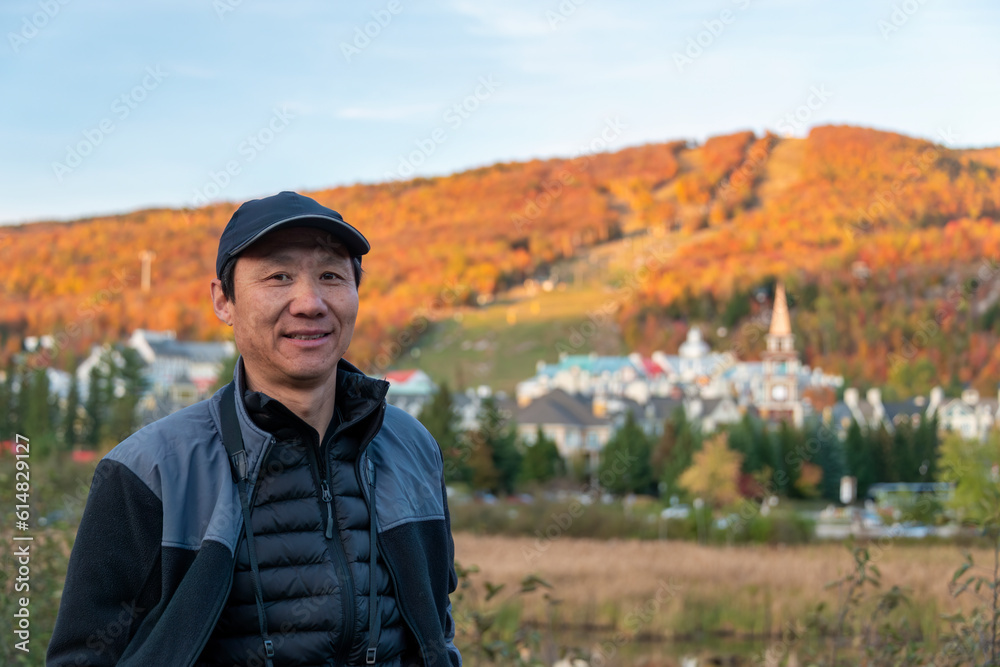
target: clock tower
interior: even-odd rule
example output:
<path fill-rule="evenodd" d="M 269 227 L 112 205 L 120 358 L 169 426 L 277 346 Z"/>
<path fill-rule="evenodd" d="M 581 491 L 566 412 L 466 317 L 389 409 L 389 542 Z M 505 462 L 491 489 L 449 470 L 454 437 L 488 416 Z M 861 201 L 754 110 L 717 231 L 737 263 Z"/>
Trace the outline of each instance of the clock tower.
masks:
<path fill-rule="evenodd" d="M 794 344 L 784 286 L 780 281 L 776 287 L 774 303 L 769 332 L 766 337 L 766 349 L 762 355 L 764 370 L 764 395 L 758 406 L 762 416 L 773 422 L 790 421 L 798 428 L 802 423 L 802 407 L 799 400 L 798 381 L 800 362 Z"/>

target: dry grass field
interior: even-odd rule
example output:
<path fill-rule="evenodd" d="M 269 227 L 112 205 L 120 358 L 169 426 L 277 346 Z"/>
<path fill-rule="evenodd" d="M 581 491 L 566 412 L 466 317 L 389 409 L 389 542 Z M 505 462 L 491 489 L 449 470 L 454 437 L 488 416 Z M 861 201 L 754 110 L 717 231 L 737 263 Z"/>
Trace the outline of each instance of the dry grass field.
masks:
<path fill-rule="evenodd" d="M 820 602 L 826 602 L 828 618 L 840 606 L 837 587 L 826 589 L 824 585 L 852 571 L 852 554 L 841 544 L 824 544 L 794 547 L 711 547 L 676 541 L 604 541 L 561 538 L 541 543 L 529 538 L 477 536 L 461 532 L 455 535 L 456 560 L 465 567 L 476 565 L 480 570 L 471 580 L 507 584 L 505 592 L 516 588 L 524 575 L 535 573 L 553 585 L 552 596 L 561 601 L 553 610 L 537 592 L 522 599 L 521 620 L 545 623 L 552 620 L 571 625 L 622 629 L 627 623 L 629 614 L 649 610 L 639 631 L 668 637 L 700 632 L 777 633 L 790 622 L 801 621 Z M 950 596 L 947 585 L 956 569 L 962 564 L 964 549 L 957 546 L 889 543 L 871 545 L 872 559 L 882 573 L 882 591 L 896 585 L 908 590 L 913 604 L 906 613 L 931 636 L 940 615 L 958 609 L 960 602 Z M 993 553 L 983 549 L 971 550 L 984 575 L 992 572 Z M 961 606 L 968 607 L 973 601 L 970 597 Z"/>

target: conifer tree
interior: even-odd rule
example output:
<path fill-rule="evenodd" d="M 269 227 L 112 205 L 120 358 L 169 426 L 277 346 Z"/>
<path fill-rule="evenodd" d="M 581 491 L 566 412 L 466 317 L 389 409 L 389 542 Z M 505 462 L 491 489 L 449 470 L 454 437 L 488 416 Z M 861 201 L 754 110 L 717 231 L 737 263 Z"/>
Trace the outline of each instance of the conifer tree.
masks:
<path fill-rule="evenodd" d="M 599 478 L 603 487 L 615 494 L 636 493 L 651 493 L 655 490 L 651 464 L 651 445 L 647 436 L 637 422 L 632 412 L 628 411 L 623 425 L 606 444 L 601 456 L 599 471 Z"/>
<path fill-rule="evenodd" d="M 78 411 L 80 403 L 80 396 L 78 380 L 75 373 L 72 372 L 70 385 L 62 421 L 62 431 L 63 441 L 67 450 L 72 450 L 78 443 Z"/>
<path fill-rule="evenodd" d="M 543 483 L 561 475 L 565 474 L 565 463 L 559 453 L 556 443 L 545 435 L 539 424 L 533 444 L 525 446 L 525 453 L 522 463 L 520 474 L 521 481 Z"/>
<path fill-rule="evenodd" d="M 459 436 L 459 417 L 455 411 L 452 395 L 447 382 L 443 382 L 429 402 L 425 403 L 418 414 L 417 418 L 437 442 L 441 450 L 444 461 L 444 470 L 446 482 L 451 483 L 459 481 L 469 483 L 471 479 L 469 464 L 471 456 L 471 452 L 468 446 L 463 446 Z"/>

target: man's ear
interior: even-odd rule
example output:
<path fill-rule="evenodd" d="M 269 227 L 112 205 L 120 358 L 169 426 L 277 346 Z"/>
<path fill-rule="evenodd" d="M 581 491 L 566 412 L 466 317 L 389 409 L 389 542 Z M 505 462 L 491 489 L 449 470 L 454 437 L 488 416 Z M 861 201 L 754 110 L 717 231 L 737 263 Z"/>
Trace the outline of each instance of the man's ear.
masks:
<path fill-rule="evenodd" d="M 222 289 L 221 280 L 217 279 L 213 279 L 211 283 L 211 294 L 214 311 L 219 320 L 230 326 L 233 324 L 231 309 L 232 304 L 225 296 Z"/>

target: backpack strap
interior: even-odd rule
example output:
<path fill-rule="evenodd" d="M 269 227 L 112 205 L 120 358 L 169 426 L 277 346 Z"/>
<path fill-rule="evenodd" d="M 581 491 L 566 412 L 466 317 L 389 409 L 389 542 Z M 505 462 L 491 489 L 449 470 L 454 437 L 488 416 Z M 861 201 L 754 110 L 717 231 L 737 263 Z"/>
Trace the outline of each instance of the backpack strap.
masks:
<path fill-rule="evenodd" d="M 255 596 L 261 634 L 265 652 L 265 667 L 273 667 L 274 646 L 272 641 L 269 637 L 263 603 L 259 569 L 257 560 L 248 499 L 248 469 L 247 458 L 236 410 L 236 399 L 234 381 L 223 387 L 220 410 L 222 425 L 222 438 L 229 457 L 233 481 L 237 484 L 241 502 L 248 553 L 253 576 L 251 580 Z"/>

